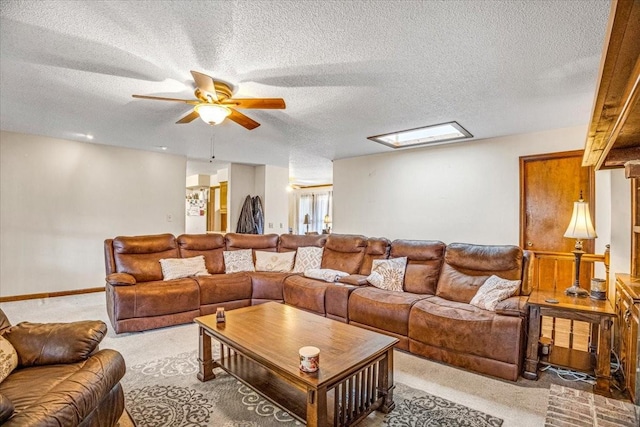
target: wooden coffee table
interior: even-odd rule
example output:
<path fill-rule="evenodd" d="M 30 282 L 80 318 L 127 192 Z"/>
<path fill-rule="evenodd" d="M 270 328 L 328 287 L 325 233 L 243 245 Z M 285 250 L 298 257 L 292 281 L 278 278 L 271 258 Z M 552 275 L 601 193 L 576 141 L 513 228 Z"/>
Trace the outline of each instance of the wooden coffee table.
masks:
<path fill-rule="evenodd" d="M 220 367 L 274 403 L 288 410 L 290 414 L 312 427 L 329 425 L 346 426 L 356 424 L 375 409 L 387 413 L 393 409 L 393 347 L 399 340 L 378 333 L 339 322 L 274 302 L 270 302 L 226 312 L 226 323 L 216 323 L 216 314 L 196 318 L 195 322 L 199 324 L 199 381 L 207 381 L 214 378 L 213 368 Z M 310 374 L 299 371 L 298 348 L 308 345 L 318 347 L 320 351 L 320 371 Z M 214 361 L 212 357 L 212 337 L 220 342 L 220 358 Z"/>

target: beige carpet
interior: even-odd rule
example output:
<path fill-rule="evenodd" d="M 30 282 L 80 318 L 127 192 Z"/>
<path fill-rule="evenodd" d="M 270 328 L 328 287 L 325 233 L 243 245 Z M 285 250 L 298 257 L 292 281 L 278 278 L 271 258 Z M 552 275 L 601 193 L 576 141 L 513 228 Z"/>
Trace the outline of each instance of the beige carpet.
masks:
<path fill-rule="evenodd" d="M 523 427 L 544 426 L 550 385 L 554 382 L 563 383 L 550 375 L 542 375 L 539 381 L 529 381 L 521 378 L 515 383 L 487 377 L 427 360 L 396 350 L 394 357 L 396 381 L 476 410 L 499 417 L 504 420 L 503 426 Z M 110 326 L 108 334 L 101 344 L 101 348 L 114 348 L 122 353 L 129 367 L 155 359 L 165 358 L 185 351 L 195 351 L 198 346 L 198 331 L 195 323 L 149 331 L 116 335 Z M 44 322 L 62 322 L 89 319 L 99 319 L 109 323 L 105 308 L 105 293 L 94 293 L 74 296 L 1 303 L 0 306 L 14 324 L 21 321 Z"/>

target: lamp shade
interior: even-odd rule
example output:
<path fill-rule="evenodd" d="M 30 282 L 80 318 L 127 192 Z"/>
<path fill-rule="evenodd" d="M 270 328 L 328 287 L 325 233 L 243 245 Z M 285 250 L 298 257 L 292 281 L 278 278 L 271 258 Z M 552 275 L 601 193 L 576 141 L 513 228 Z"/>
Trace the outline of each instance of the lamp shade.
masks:
<path fill-rule="evenodd" d="M 331 220 L 328 214 L 324 216 L 324 221 L 323 219 L 324 224 L 328 224 L 332 221 Z"/>
<path fill-rule="evenodd" d="M 581 199 L 574 203 L 573 213 L 568 227 L 564 235 L 564 237 L 580 239 L 592 239 L 597 237 L 595 230 L 593 226 L 589 211 L 589 207 L 588 203 Z"/>
<path fill-rule="evenodd" d="M 305 214 L 303 222 L 303 224 L 307 225 L 310 224 L 310 219 L 309 214 Z"/>
<path fill-rule="evenodd" d="M 216 125 L 222 122 L 225 118 L 231 114 L 231 110 L 223 105 L 215 104 L 202 103 L 195 106 L 195 110 L 198 114 L 201 119 L 205 122 L 212 125 Z"/>

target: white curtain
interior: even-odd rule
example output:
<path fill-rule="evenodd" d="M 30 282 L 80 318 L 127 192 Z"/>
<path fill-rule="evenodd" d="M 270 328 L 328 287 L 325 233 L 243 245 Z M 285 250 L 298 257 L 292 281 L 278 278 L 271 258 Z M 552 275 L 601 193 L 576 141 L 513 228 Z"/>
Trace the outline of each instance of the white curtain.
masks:
<path fill-rule="evenodd" d="M 307 226 L 304 222 L 305 215 L 309 214 L 308 232 L 316 232 L 321 234 L 326 227 L 324 220 L 326 215 L 332 218 L 332 191 L 319 191 L 312 193 L 304 193 L 300 195 L 298 205 L 298 214 L 297 221 L 299 234 L 304 234 L 307 230 Z"/>
<path fill-rule="evenodd" d="M 307 231 L 314 231 L 312 226 L 313 218 L 313 194 L 302 194 L 299 199 L 298 212 L 298 233 L 303 234 Z M 308 230 L 307 230 L 307 226 L 304 222 L 305 215 L 309 215 L 310 221 L 308 225 Z"/>

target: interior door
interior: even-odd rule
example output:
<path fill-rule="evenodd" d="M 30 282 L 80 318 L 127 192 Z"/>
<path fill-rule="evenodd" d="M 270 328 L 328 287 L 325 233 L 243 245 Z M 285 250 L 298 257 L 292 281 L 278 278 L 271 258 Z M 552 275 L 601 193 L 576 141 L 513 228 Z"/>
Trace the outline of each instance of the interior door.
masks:
<path fill-rule="evenodd" d="M 577 200 L 582 192 L 584 200 L 589 202 L 592 220 L 594 221 L 595 198 L 594 173 L 592 167 L 582 167 L 582 150 L 520 157 L 521 200 L 520 213 L 520 245 L 525 249 L 536 251 L 569 252 L 574 251 L 575 239 L 565 238 L 564 234 L 570 221 L 573 209 L 573 202 Z M 553 278 L 556 277 L 556 287 L 564 289 L 572 284 L 573 267 L 570 262 L 562 265 L 541 265 L 540 288 L 554 288 Z M 584 250 L 589 253 L 593 253 L 595 245 L 593 240 L 584 240 Z M 585 268 L 580 282 L 583 287 L 588 286 L 588 272 Z"/>
<path fill-rule="evenodd" d="M 592 167 L 582 167 L 583 150 L 520 157 L 521 204 L 520 209 L 520 245 L 525 249 L 534 251 L 569 252 L 574 251 L 575 239 L 565 238 L 564 234 L 570 221 L 573 209 L 573 202 L 579 198 L 581 191 L 584 200 L 589 202 L 592 220 L 594 221 L 595 197 L 594 172 Z M 543 335 L 553 338 L 556 345 L 587 350 L 590 331 L 588 323 L 560 319 L 544 318 L 542 328 Z M 534 273 L 538 280 L 540 289 L 555 289 L 564 290 L 573 283 L 574 267 L 572 259 L 561 261 L 540 258 Z M 589 290 L 590 270 L 582 267 L 580 285 Z M 584 251 L 593 253 L 595 245 L 593 240 L 584 240 Z"/>

